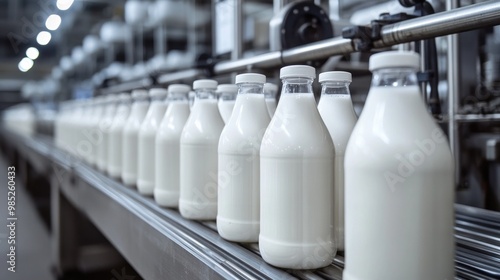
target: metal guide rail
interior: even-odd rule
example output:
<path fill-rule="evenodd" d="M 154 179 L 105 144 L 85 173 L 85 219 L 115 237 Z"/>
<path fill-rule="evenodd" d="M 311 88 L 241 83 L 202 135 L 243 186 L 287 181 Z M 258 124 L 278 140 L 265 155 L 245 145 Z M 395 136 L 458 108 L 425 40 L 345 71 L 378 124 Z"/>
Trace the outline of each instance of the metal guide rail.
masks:
<path fill-rule="evenodd" d="M 27 161 L 44 159 L 47 166 L 53 165 L 52 171 L 59 183 L 59 190 L 78 209 L 86 215 L 101 231 L 144 279 L 219 279 L 223 278 L 248 279 L 342 279 L 343 255 L 337 255 L 332 265 L 321 269 L 305 271 L 279 269 L 265 263 L 260 256 L 257 244 L 239 244 L 226 241 L 219 236 L 214 222 L 205 222 L 201 223 L 184 219 L 176 210 L 159 207 L 152 198 L 142 196 L 135 190 L 127 187 L 95 170 L 67 153 L 55 148 L 51 139 L 47 137 L 39 137 L 29 138 L 13 134 L 0 128 L 1 134 Z M 456 232 L 455 236 L 457 244 L 456 263 L 456 279 L 500 279 L 500 213 L 456 204 Z"/>

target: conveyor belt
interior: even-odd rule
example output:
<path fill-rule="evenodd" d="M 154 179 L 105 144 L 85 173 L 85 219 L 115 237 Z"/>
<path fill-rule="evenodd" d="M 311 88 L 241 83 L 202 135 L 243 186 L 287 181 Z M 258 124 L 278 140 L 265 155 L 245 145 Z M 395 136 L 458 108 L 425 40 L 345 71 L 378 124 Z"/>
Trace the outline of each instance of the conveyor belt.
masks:
<path fill-rule="evenodd" d="M 159 207 L 152 198 L 142 196 L 133 189 L 128 188 L 104 175 L 66 153 L 54 147 L 51 138 L 37 137 L 33 139 L 7 133 L 1 133 L 29 161 L 45 159 L 47 165 L 54 163 L 54 170 L 64 175 L 59 177 L 60 191 L 98 227 L 138 272 L 146 279 L 156 279 L 182 275 L 181 279 L 206 278 L 216 279 L 223 278 L 248 279 L 341 279 L 344 260 L 342 254 L 336 257 L 333 264 L 325 268 L 310 271 L 282 270 L 266 264 L 260 256 L 257 244 L 238 244 L 229 242 L 219 237 L 214 222 L 197 222 L 183 219 L 176 210 Z M 456 239 L 457 243 L 456 264 L 456 279 L 500 279 L 500 213 L 460 205 L 456 205 Z"/>

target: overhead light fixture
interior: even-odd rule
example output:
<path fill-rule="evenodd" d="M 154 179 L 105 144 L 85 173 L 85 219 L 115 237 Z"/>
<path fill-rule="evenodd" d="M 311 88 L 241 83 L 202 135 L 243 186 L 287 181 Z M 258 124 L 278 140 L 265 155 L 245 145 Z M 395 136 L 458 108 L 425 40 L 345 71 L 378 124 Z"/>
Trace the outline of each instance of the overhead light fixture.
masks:
<path fill-rule="evenodd" d="M 49 32 L 45 31 L 41 31 L 37 36 L 36 38 L 37 42 L 41 45 L 46 45 L 50 42 L 51 38 L 51 34 Z"/>
<path fill-rule="evenodd" d="M 58 9 L 63 11 L 69 9 L 73 3 L 75 1 L 73 0 L 58 0 L 56 4 L 56 5 Z"/>
<path fill-rule="evenodd" d="M 45 23 L 47 29 L 52 30 L 52 31 L 58 29 L 61 23 L 61 18 L 59 15 L 55 14 L 51 14 L 47 19 Z"/>
<path fill-rule="evenodd" d="M 25 57 L 19 62 L 18 66 L 19 70 L 23 72 L 26 72 L 32 68 L 34 64 L 33 60 L 27 57 Z"/>
<path fill-rule="evenodd" d="M 37 48 L 31 47 L 26 50 L 26 56 L 32 60 L 34 60 L 38 58 L 39 54 L 39 52 Z"/>

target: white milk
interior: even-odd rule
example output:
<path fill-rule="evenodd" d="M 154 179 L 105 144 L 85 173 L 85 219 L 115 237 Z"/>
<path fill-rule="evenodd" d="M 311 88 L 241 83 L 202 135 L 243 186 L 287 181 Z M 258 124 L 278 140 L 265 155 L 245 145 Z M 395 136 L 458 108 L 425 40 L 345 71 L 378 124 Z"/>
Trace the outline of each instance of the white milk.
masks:
<path fill-rule="evenodd" d="M 103 139 L 103 134 L 100 128 L 99 128 L 102 117 L 103 118 L 105 106 L 108 104 L 104 102 L 103 97 L 99 97 L 98 101 L 96 105 L 97 105 L 93 111 L 93 115 L 87 124 L 87 128 L 83 132 L 85 136 L 88 140 L 90 144 L 89 146 L 88 161 L 90 165 L 96 166 L 98 157 L 98 146 L 102 143 Z"/>
<path fill-rule="evenodd" d="M 155 184 L 154 193 L 155 201 L 160 205 L 166 207 L 178 207 L 179 202 L 180 168 L 180 142 L 181 134 L 190 113 L 189 100 L 177 100 L 169 102 L 169 106 L 157 132 L 156 145 Z"/>
<path fill-rule="evenodd" d="M 226 123 L 228 122 L 232 112 L 235 105 L 235 100 L 219 100 L 218 105 L 218 109 L 219 107 L 220 114 L 225 124 Z"/>
<path fill-rule="evenodd" d="M 398 280 L 443 279 L 454 279 L 454 175 L 453 160 L 446 138 L 425 108 L 417 82 L 416 76 L 413 71 L 413 84 L 404 86 L 376 86 L 372 85 L 362 113 L 353 131 L 347 147 L 345 159 L 345 242 L 346 260 L 343 278 L 347 280 L 370 279 Z M 416 56 L 410 57 L 414 67 L 418 68 L 420 59 Z M 392 57 L 389 63 L 402 63 L 396 58 Z M 374 55 L 370 61 L 371 69 Z M 407 52 L 392 55 L 398 56 Z M 392 73 L 398 73 L 398 68 Z M 412 79 L 400 79 L 406 81 Z"/>
<path fill-rule="evenodd" d="M 129 186 L 135 186 L 137 181 L 138 161 L 138 135 L 141 124 L 145 117 L 150 103 L 146 99 L 146 94 L 139 100 L 135 99 L 132 105 L 130 115 L 124 127 L 123 134 L 123 143 L 122 156 L 123 160 L 122 165 L 122 173 L 121 175 L 123 183 Z"/>
<path fill-rule="evenodd" d="M 86 160 L 89 149 L 90 144 L 83 133 L 86 127 L 87 121 L 91 117 L 92 109 L 92 104 L 93 102 L 89 99 L 85 100 L 83 105 L 81 114 L 75 119 L 74 123 L 76 138 L 76 142 L 74 148 L 78 157 L 82 160 Z"/>
<path fill-rule="evenodd" d="M 130 113 L 130 96 L 127 94 L 120 96 L 121 103 L 117 107 L 116 115 L 113 120 L 109 133 L 108 150 L 107 171 L 109 175 L 113 178 L 118 178 L 121 176 L 122 166 L 123 133 L 126 122 L 128 117 Z"/>
<path fill-rule="evenodd" d="M 224 125 L 224 123 L 219 113 L 216 99 L 199 99 L 197 97 L 188 120 L 182 132 L 180 144 L 180 175 L 180 190 L 179 209 L 182 216 L 189 219 L 207 220 L 216 218 L 217 212 L 217 186 L 218 182 L 217 177 L 218 154 L 217 152 L 219 137 Z"/>
<path fill-rule="evenodd" d="M 66 114 L 65 119 L 63 122 L 63 130 L 65 135 L 64 138 L 64 143 L 63 148 L 66 152 L 73 153 L 75 139 L 73 122 L 75 118 L 78 113 L 78 101 L 76 100 L 72 100 L 69 107 L 69 112 Z"/>
<path fill-rule="evenodd" d="M 261 160 L 261 228 L 259 239 L 260 251 L 265 261 L 275 266 L 296 269 L 310 269 L 326 266 L 331 263 L 336 252 L 334 241 L 333 217 L 335 209 L 333 204 L 334 194 L 334 147 L 330 136 L 317 110 L 314 97 L 312 93 L 283 93 L 276 111 L 264 136 L 260 152 Z"/>
<path fill-rule="evenodd" d="M 151 104 L 147 114 L 142 124 L 139 132 L 138 161 L 138 174 L 137 187 L 140 194 L 147 195 L 154 195 L 155 177 L 155 141 L 158 128 L 167 108 L 167 104 L 164 99 L 164 94 L 162 99 L 153 101 Z"/>
<path fill-rule="evenodd" d="M 98 98 L 89 99 L 88 103 L 80 119 L 77 124 L 79 132 L 79 137 L 78 135 L 79 140 L 76 147 L 77 152 L 83 161 L 89 163 L 89 160 L 92 148 L 92 144 L 88 136 L 88 131 L 89 125 L 93 118 L 93 114 L 95 111 L 97 106 Z"/>
<path fill-rule="evenodd" d="M 266 100 L 265 100 L 269 115 L 272 117 L 274 114 L 276 110 L 277 104 L 276 99 L 272 98 L 266 98 Z"/>
<path fill-rule="evenodd" d="M 318 105 L 318 109 L 321 116 L 330 133 L 335 147 L 335 169 L 334 173 L 335 179 L 335 204 L 334 223 L 336 230 L 336 242 L 338 250 L 344 251 L 344 155 L 348 140 L 357 120 L 349 93 L 347 90 L 345 94 L 322 94 Z"/>
<path fill-rule="evenodd" d="M 102 140 L 100 145 L 98 145 L 98 151 L 97 166 L 100 171 L 106 171 L 107 166 L 108 150 L 109 134 L 113 121 L 116 112 L 117 104 L 117 100 L 116 95 L 109 95 L 108 98 L 108 104 L 105 108 L 102 119 L 99 124 L 99 128 L 102 133 Z"/>
<path fill-rule="evenodd" d="M 265 76 L 259 76 L 262 80 L 262 84 L 253 91 L 256 93 L 243 93 L 243 87 L 251 87 L 252 83 L 240 86 L 240 92 L 237 97 L 233 114 L 221 134 L 219 142 L 219 163 L 218 172 L 219 176 L 217 229 L 222 238 L 237 242 L 258 242 L 260 227 L 260 147 L 263 135 L 270 121 L 262 90 L 262 86 L 265 80 Z"/>
<path fill-rule="evenodd" d="M 60 149 L 63 149 L 65 139 L 64 122 L 68 114 L 68 101 L 65 101 L 60 103 L 58 111 L 56 118 L 54 122 L 54 139 L 56 147 Z"/>
<path fill-rule="evenodd" d="M 78 127 L 78 123 L 77 125 L 78 120 L 82 118 L 83 111 L 82 108 L 83 101 L 81 100 L 74 100 L 74 108 L 70 111 L 72 111 L 70 116 L 68 118 L 67 123 L 68 125 L 66 131 L 67 129 L 69 139 L 68 152 L 69 152 L 75 156 L 78 156 L 76 149 L 80 139 L 80 133 Z"/>
<path fill-rule="evenodd" d="M 454 183 L 452 159 L 446 138 L 425 110 L 418 88 L 388 88 L 376 87 L 371 89 L 360 119 L 353 132 L 347 148 L 345 163 L 345 188 L 346 210 L 345 222 L 346 238 L 346 268 L 343 279 L 454 279 L 453 264 L 454 253 L 453 222 Z M 376 256 L 366 252 L 377 252 Z"/>

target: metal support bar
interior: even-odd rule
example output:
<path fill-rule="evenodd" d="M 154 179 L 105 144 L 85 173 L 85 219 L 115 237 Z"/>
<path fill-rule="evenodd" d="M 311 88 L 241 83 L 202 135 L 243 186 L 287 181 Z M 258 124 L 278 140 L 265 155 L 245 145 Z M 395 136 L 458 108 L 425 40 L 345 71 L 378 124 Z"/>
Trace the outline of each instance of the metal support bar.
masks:
<path fill-rule="evenodd" d="M 458 126 L 455 117 L 458 108 L 459 86 L 459 60 L 458 39 L 458 35 L 455 34 L 448 36 L 447 66 L 448 90 L 448 134 L 451 150 L 455 158 L 455 184 L 460 184 L 460 169 L 461 163 L 460 158 L 459 135 Z M 458 0 L 447 0 L 446 5 L 448 11 L 454 10 L 455 11 L 458 6 Z M 500 7 L 500 2 L 497 1 L 498 6 Z"/>
<path fill-rule="evenodd" d="M 373 42 L 375 47 L 386 47 L 405 42 L 421 40 L 462 32 L 484 27 L 500 24 L 500 1 L 489 1 L 482 3 L 476 4 L 443 12 L 384 26 L 381 32 L 381 40 Z"/>
<path fill-rule="evenodd" d="M 243 23 L 242 0 L 233 0 L 233 4 L 234 4 L 233 8 L 234 18 L 233 16 L 234 22 L 234 38 L 233 49 L 231 53 L 231 59 L 234 60 L 240 59 L 242 57 L 243 47 Z"/>
<path fill-rule="evenodd" d="M 166 52 L 166 41 L 165 30 L 165 26 L 166 25 L 162 24 L 157 27 L 156 26 L 155 35 L 155 53 L 156 55 L 165 54 Z"/>
<path fill-rule="evenodd" d="M 275 15 L 278 14 L 286 3 L 288 1 L 284 0 L 273 0 L 273 10 Z"/>

